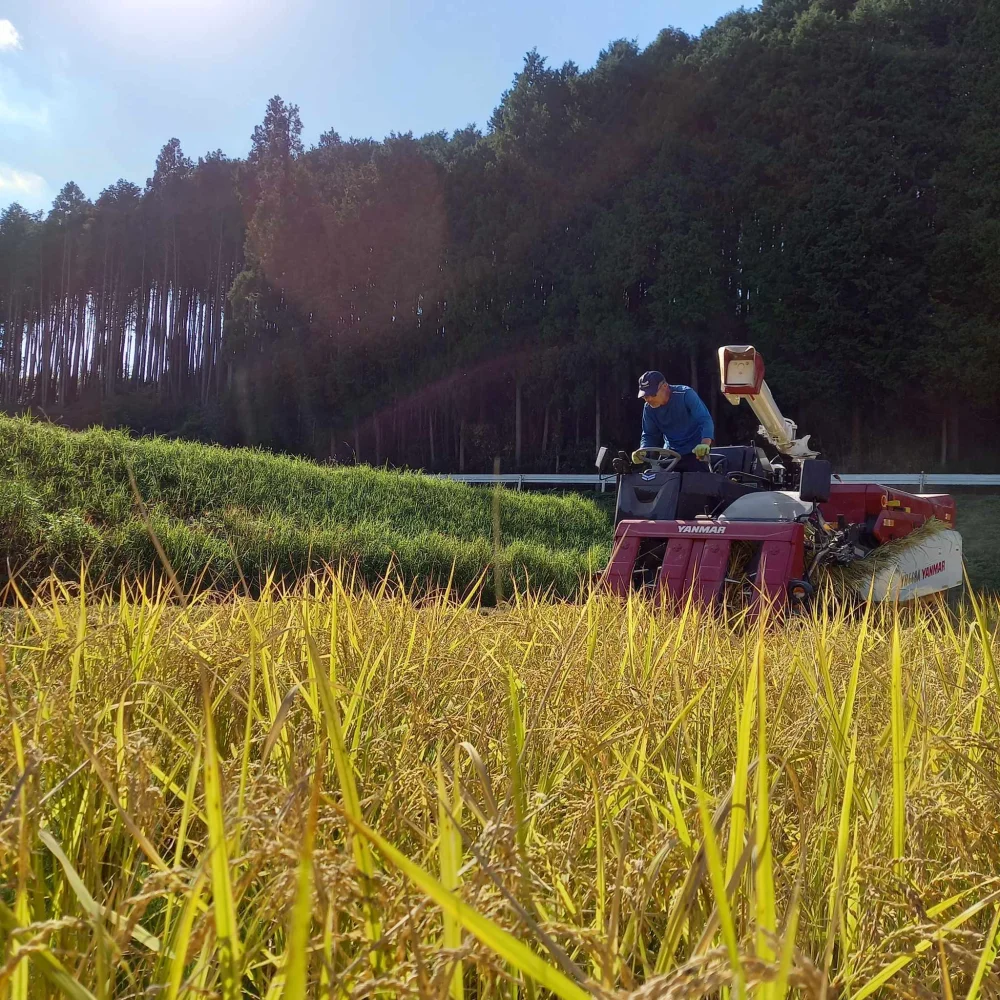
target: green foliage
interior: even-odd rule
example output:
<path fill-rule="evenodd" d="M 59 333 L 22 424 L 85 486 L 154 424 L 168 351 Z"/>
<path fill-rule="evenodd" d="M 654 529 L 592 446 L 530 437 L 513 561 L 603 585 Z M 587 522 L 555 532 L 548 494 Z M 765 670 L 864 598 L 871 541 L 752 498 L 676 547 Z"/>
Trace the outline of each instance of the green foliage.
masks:
<path fill-rule="evenodd" d="M 107 581 L 159 566 L 159 557 L 140 517 L 128 478 L 130 469 L 149 513 L 149 524 L 179 578 L 188 586 L 204 576 L 219 587 L 258 586 L 271 572 L 293 579 L 327 564 L 354 566 L 364 580 L 375 581 L 391 570 L 407 583 L 443 587 L 451 576 L 458 589 L 470 588 L 493 559 L 491 497 L 487 491 L 409 473 L 394 473 L 362 467 L 321 467 L 300 459 L 161 439 L 133 439 L 123 433 L 96 429 L 79 434 L 35 421 L 0 418 L 0 552 L 14 568 L 26 566 L 32 575 L 43 574 L 54 560 L 63 574 L 78 574 L 81 558 L 90 564 L 92 576 Z M 558 498 L 506 491 L 501 496 L 502 547 L 498 557 L 503 577 L 568 596 L 575 592 L 582 577 L 604 565 L 610 531 L 608 515 L 580 497 Z"/>
<path fill-rule="evenodd" d="M 41 503 L 25 484 L 17 479 L 12 478 L 0 483 L 0 541 L 5 549 L 23 552 L 39 541 L 43 525 L 43 509 Z"/>

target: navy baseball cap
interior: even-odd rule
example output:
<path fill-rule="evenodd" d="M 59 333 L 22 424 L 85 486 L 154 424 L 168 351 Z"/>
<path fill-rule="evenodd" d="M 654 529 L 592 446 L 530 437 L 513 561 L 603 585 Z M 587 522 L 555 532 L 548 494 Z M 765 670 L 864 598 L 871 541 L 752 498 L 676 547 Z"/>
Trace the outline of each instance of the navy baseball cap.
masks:
<path fill-rule="evenodd" d="M 643 398 L 647 396 L 655 395 L 662 383 L 666 381 L 665 375 L 658 371 L 647 371 L 639 378 L 639 389 L 638 398 Z"/>

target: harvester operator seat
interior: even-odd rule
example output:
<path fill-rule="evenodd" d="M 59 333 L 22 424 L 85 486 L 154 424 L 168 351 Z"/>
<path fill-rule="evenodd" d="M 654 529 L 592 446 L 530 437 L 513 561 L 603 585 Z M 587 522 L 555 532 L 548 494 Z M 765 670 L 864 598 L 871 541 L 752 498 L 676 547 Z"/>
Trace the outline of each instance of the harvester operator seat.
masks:
<path fill-rule="evenodd" d="M 731 473 L 740 473 L 768 479 L 770 471 L 769 463 L 762 462 L 761 449 L 749 446 L 723 446 L 711 448 L 710 459 L 712 471 L 724 475 Z"/>

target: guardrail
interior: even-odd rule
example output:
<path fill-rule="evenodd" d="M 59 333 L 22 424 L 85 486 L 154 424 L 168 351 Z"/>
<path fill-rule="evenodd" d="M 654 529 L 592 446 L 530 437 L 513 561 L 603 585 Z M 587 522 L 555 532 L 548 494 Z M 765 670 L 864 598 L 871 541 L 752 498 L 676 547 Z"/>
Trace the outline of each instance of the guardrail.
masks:
<path fill-rule="evenodd" d="M 845 483 L 860 482 L 873 482 L 887 486 L 917 486 L 920 493 L 926 492 L 928 487 L 1000 487 L 1000 474 L 922 473 L 893 473 L 835 474 L 834 480 Z M 526 486 L 590 486 L 603 492 L 615 479 L 615 475 L 584 474 L 536 473 L 512 474 L 435 474 L 435 478 L 445 478 L 469 484 L 493 485 L 497 483 L 515 487 L 519 490 Z"/>

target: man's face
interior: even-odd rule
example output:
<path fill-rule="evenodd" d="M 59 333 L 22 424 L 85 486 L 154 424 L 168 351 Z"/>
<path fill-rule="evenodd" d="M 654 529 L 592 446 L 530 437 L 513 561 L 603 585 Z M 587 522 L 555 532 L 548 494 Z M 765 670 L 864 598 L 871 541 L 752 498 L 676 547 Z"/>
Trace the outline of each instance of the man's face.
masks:
<path fill-rule="evenodd" d="M 644 402 L 651 407 L 656 408 L 665 405 L 669 398 L 669 385 L 664 380 L 660 385 L 656 393 L 652 395 L 648 395 L 644 397 Z"/>

